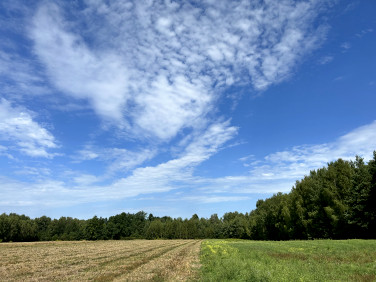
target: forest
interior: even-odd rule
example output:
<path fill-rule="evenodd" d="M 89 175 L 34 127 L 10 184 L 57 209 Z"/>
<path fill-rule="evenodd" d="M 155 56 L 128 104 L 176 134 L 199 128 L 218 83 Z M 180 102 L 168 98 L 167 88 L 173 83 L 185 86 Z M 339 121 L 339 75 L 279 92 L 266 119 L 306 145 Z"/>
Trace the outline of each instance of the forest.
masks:
<path fill-rule="evenodd" d="M 172 218 L 168 216 L 157 217 L 142 211 L 134 214 L 124 213 L 105 218 L 95 216 L 87 221 L 65 216 L 55 220 L 45 216 L 33 219 L 25 215 L 20 215 L 13 213 L 0 215 L 0 242 L 67 240 L 172 239 L 227 238 L 236 238 L 256 240 L 332 239 L 376 238 L 376 151 L 373 151 L 373 158 L 367 163 L 360 157 L 356 156 L 355 161 L 338 160 L 328 163 L 326 167 L 311 171 L 307 176 L 296 182 L 289 194 L 278 193 L 267 199 L 257 201 L 256 208 L 249 213 L 229 212 L 219 218 L 217 214 L 213 214 L 210 218 L 200 218 L 195 213 L 190 219 Z"/>

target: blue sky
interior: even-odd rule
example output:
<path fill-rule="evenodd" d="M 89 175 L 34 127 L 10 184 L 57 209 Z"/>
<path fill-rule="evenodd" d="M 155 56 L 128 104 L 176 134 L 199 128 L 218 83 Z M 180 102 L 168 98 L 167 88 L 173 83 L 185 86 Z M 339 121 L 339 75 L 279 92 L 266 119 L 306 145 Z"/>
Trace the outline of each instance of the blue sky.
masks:
<path fill-rule="evenodd" d="M 188 218 L 195 213 L 202 217 L 233 211 L 248 212 L 255 208 L 256 200 L 268 197 L 277 192 L 289 192 L 296 180 L 338 158 L 351 159 L 357 154 L 368 160 L 376 148 L 376 1 L 370 1 L 182 1 L 24 1 L 4 0 L 0 5 L 0 212 L 24 213 L 32 217 L 40 216 L 89 218 L 95 215 L 107 217 L 118 213 L 144 211 L 156 215 Z"/>

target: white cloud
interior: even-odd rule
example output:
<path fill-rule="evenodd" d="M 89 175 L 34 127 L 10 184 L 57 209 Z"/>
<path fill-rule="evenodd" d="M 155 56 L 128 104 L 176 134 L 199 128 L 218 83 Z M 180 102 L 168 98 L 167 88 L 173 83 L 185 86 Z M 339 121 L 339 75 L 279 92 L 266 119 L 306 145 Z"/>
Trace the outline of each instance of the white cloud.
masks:
<path fill-rule="evenodd" d="M 248 199 L 250 194 L 261 194 L 281 192 L 289 192 L 296 181 L 309 174 L 310 170 L 321 168 L 331 161 L 341 158 L 348 160 L 358 154 L 368 161 L 372 156 L 372 152 L 376 147 L 376 121 L 358 128 L 340 137 L 333 142 L 324 144 L 295 146 L 291 149 L 270 154 L 250 165 L 250 170 L 248 174 L 211 178 L 197 177 L 194 172 L 195 168 L 201 163 L 220 150 L 225 142 L 229 140 L 236 132 L 236 128 L 230 126 L 226 123 L 219 123 L 211 127 L 199 137 L 195 137 L 182 155 L 174 159 L 156 166 L 139 168 L 134 169 L 130 176 L 119 179 L 110 184 L 92 185 L 99 181 L 95 176 L 83 174 L 74 178 L 76 186 L 69 186 L 62 180 L 45 180 L 34 183 L 23 183 L 4 178 L 1 179 L 2 185 L 0 192 L 1 205 L 6 206 L 10 205 L 15 207 L 24 205 L 59 206 L 66 206 L 102 200 L 120 199 L 134 197 L 144 194 L 153 194 L 158 200 L 158 194 L 176 189 L 194 191 L 193 195 L 182 194 L 180 201 L 194 201 L 206 204 L 230 201 L 240 201 Z M 243 161 L 249 161 L 249 155 Z M 19 191 L 19 193 L 12 193 L 8 191 Z"/>
<path fill-rule="evenodd" d="M 59 12 L 59 7 L 50 3 L 40 7 L 40 8 L 35 16 L 31 30 L 31 36 L 35 43 L 35 52 L 45 64 L 52 82 L 59 88 L 75 98 L 82 99 L 88 99 L 97 113 L 107 119 L 121 120 L 122 115 L 121 112 L 127 100 L 126 92 L 127 74 L 121 63 L 121 59 L 112 52 L 96 54 L 89 49 L 84 41 L 80 36 L 67 31 L 69 25 L 65 23 Z"/>
<path fill-rule="evenodd" d="M 42 178 L 46 176 L 51 176 L 51 171 L 49 168 L 43 167 L 36 167 L 22 166 L 24 167 L 20 168 L 15 171 L 15 174 L 22 175 L 26 175 L 40 177 Z"/>
<path fill-rule="evenodd" d="M 58 146 L 53 135 L 39 124 L 33 120 L 31 116 L 27 111 L 13 107 L 6 99 L 0 99 L 0 139 L 9 142 L 15 142 L 15 146 L 10 144 L 7 148 L 13 148 L 13 147 L 27 155 L 34 157 L 43 157 L 50 158 L 55 155 L 46 151 L 49 149 L 57 148 Z"/>
<path fill-rule="evenodd" d="M 230 202 L 236 202 L 243 201 L 251 199 L 249 196 L 221 196 L 205 195 L 201 195 L 203 196 L 198 196 L 186 197 L 182 199 L 185 200 L 197 203 L 197 202 L 205 204 L 217 203 Z"/>
<path fill-rule="evenodd" d="M 320 58 L 318 62 L 319 64 L 324 65 L 329 63 L 334 59 L 333 56 L 324 56 Z"/>
<path fill-rule="evenodd" d="M 73 178 L 75 183 L 79 186 L 88 186 L 101 181 L 102 179 L 96 176 L 88 174 L 81 174 Z"/>
<path fill-rule="evenodd" d="M 263 160 L 252 160 L 250 175 L 207 179 L 195 176 L 195 168 L 223 148 L 224 144 L 236 135 L 238 129 L 218 115 L 216 104 L 229 85 L 248 85 L 256 91 L 261 91 L 289 77 L 305 55 L 315 49 L 325 37 L 325 25 L 316 24 L 322 5 L 321 1 L 266 1 L 262 4 L 248 1 L 204 1 L 197 6 L 187 2 L 138 1 L 130 2 L 87 0 L 85 10 L 76 11 L 70 4 L 43 2 L 36 11 L 29 30 L 29 35 L 33 42 L 33 52 L 45 68 L 46 75 L 59 94 L 88 102 L 97 115 L 105 121 L 118 126 L 131 141 L 141 141 L 148 149 L 131 150 L 126 147 L 126 143 L 114 148 L 85 147 L 72 159 L 76 162 L 104 162 L 108 165 L 102 176 L 73 172 L 68 176 L 60 175 L 58 180 L 41 180 L 32 184 L 4 180 L 6 188 L 0 191 L 3 201 L 15 204 L 36 203 L 44 205 L 67 205 L 102 200 L 117 199 L 190 187 L 204 193 L 211 190 L 214 194 L 205 202 L 234 201 L 244 199 L 244 195 L 228 198 L 223 195 L 224 190 L 239 193 L 261 193 L 281 189 L 291 182 L 291 178 L 300 176 L 305 168 L 297 164 L 289 166 L 287 177 L 282 177 L 276 160 L 282 156 L 269 156 Z M 54 136 L 24 113 L 22 117 L 29 124 L 28 130 L 39 130 L 39 134 L 22 139 L 18 133 L 12 136 L 19 148 L 29 155 L 52 156 L 47 150 L 57 147 Z M 154 166 L 140 167 L 144 162 L 153 158 L 161 141 L 166 143 L 172 139 L 175 145 L 172 151 L 174 158 Z M 125 172 L 130 175 L 114 180 L 114 174 Z M 294 152 L 286 152 L 282 157 L 295 159 Z M 9 190 L 18 190 L 24 193 L 4 195 Z M 242 161 L 249 161 L 253 157 L 249 156 Z"/>
<path fill-rule="evenodd" d="M 340 46 L 343 50 L 343 52 L 345 52 L 351 48 L 351 44 L 348 42 L 343 42 Z"/>
<path fill-rule="evenodd" d="M 165 76 L 158 76 L 152 83 L 148 93 L 147 91 L 142 95 L 138 96 L 135 100 L 138 106 L 138 110 L 133 113 L 134 117 L 134 122 L 146 133 L 153 133 L 158 137 L 162 139 L 168 139 L 175 136 L 178 131 L 182 128 L 190 126 L 195 126 L 196 123 L 201 121 L 205 115 L 210 109 L 209 105 L 211 98 L 207 91 L 200 81 L 194 82 L 190 82 L 183 76 L 175 76 L 170 83 Z"/>
<path fill-rule="evenodd" d="M 337 82 L 342 80 L 345 78 L 343 76 L 339 76 L 335 78 L 332 80 Z"/>
<path fill-rule="evenodd" d="M 237 131 L 236 127 L 231 127 L 228 122 L 224 122 L 211 125 L 202 135 L 196 136 L 192 142 L 186 148 L 184 153 L 179 157 L 153 167 L 138 168 L 133 171 L 131 176 L 121 179 L 110 186 L 114 189 L 119 189 L 124 193 L 133 196 L 145 193 L 163 192 L 187 186 L 196 178 L 193 175 L 195 167 L 220 150 L 222 145 L 233 137 Z"/>
<path fill-rule="evenodd" d="M 34 95 L 39 95 L 49 93 L 49 89 L 43 84 L 43 75 L 33 66 L 33 62 L 27 59 L 23 58 L 16 54 L 12 47 L 11 51 L 6 52 L 0 49 L 0 86 L 2 90 L 2 94 L 10 96 L 13 98 L 21 96 Z"/>
<path fill-rule="evenodd" d="M 110 172 L 123 171 L 128 171 L 140 165 L 146 161 L 152 159 L 155 155 L 157 151 L 146 149 L 139 151 L 130 151 L 126 149 L 114 148 L 110 149 L 107 149 L 103 152 L 107 155 L 103 157 L 107 160 L 111 162 L 109 169 Z"/>
<path fill-rule="evenodd" d="M 0 10 L 3 11 L 0 21 L 0 81 L 1 97 L 8 98 L 14 100 L 30 95 L 39 95 L 51 92 L 44 83 L 44 79 L 43 72 L 40 71 L 33 58 L 28 57 L 30 48 L 25 41 L 21 39 L 26 34 L 24 29 L 28 24 L 29 17 L 36 3 L 27 3 L 27 5 L 21 1 L 17 0 L 3 0 L 0 4 Z"/>
<path fill-rule="evenodd" d="M 326 164 L 339 158 L 347 160 L 354 159 L 357 154 L 367 161 L 372 158 L 372 153 L 376 148 L 376 120 L 370 124 L 357 128 L 350 132 L 342 136 L 333 142 L 329 143 L 314 145 L 306 145 L 296 146 L 288 150 L 274 153 L 267 155 L 264 159 L 250 165 L 250 175 L 246 178 L 250 187 L 253 182 L 258 186 L 260 182 L 264 182 L 268 188 L 270 182 L 284 192 L 289 191 L 295 181 L 301 179 L 311 171 L 325 166 Z M 254 191 L 251 187 L 249 191 Z"/>
<path fill-rule="evenodd" d="M 248 155 L 244 157 L 239 158 L 239 161 L 246 162 L 244 161 L 251 160 L 255 160 L 255 156 L 253 154 L 249 154 L 251 155 Z"/>
<path fill-rule="evenodd" d="M 132 151 L 122 148 L 101 148 L 93 146 L 85 146 L 85 148 L 79 151 L 72 157 L 75 163 L 76 162 L 90 161 L 97 160 L 95 161 L 105 162 L 109 164 L 106 172 L 107 176 L 111 176 L 113 173 L 121 171 L 122 172 L 126 172 L 140 165 L 146 161 L 152 159 L 156 154 L 156 150 L 149 149 L 145 149 L 137 151 Z"/>
<path fill-rule="evenodd" d="M 355 35 L 359 38 L 363 38 L 362 37 L 369 33 L 372 33 L 373 31 L 373 29 L 372 28 L 368 28 L 368 29 L 361 30 L 360 32 Z"/>
<path fill-rule="evenodd" d="M 258 91 L 287 78 L 304 55 L 318 46 L 325 35 L 325 26 L 312 27 L 323 5 L 318 1 L 295 2 L 287 0 L 278 2 L 268 1 L 262 5 L 258 3 L 218 1 L 214 3 L 206 1 L 196 6 L 187 2 L 178 3 L 162 2 L 124 2 L 86 1 L 87 6 L 84 12 L 79 14 L 80 21 L 74 22 L 64 16 L 64 11 L 71 9 L 69 5 L 59 6 L 46 2 L 39 8 L 34 18 L 30 34 L 34 42 L 35 52 L 44 64 L 52 83 L 65 93 L 77 98 L 88 100 L 97 114 L 107 120 L 112 120 L 127 131 L 130 137 L 169 140 L 186 128 L 196 130 L 203 121 L 212 122 L 208 117 L 224 87 L 237 83 L 248 84 Z M 93 22 L 92 17 L 100 19 Z"/>
<path fill-rule="evenodd" d="M 373 150 L 376 150 L 376 121 L 374 121 L 370 124 L 362 126 L 339 138 L 333 154 L 332 157 L 335 155 L 342 158 L 349 158 L 357 154 L 363 157 L 367 160 L 371 159 Z"/>
<path fill-rule="evenodd" d="M 137 168 L 133 170 L 130 176 L 119 179 L 110 184 L 100 186 L 94 184 L 103 180 L 100 176 L 96 176 L 85 174 L 73 176 L 73 180 L 76 186 L 72 185 L 68 185 L 69 181 L 62 180 L 46 180 L 31 184 L 27 184 L 20 182 L 7 179 L 3 179 L 4 189 L 0 190 L 0 197 L 5 205 L 11 205 L 18 206 L 21 201 L 29 200 L 35 204 L 45 206 L 65 206 L 75 204 L 103 200 L 119 199 L 133 197 L 143 194 L 158 193 L 170 191 L 174 189 L 180 189 L 184 187 L 188 187 L 195 178 L 193 174 L 195 167 L 207 159 L 221 149 L 224 143 L 231 139 L 238 129 L 230 126 L 228 122 L 223 122 L 212 125 L 200 136 L 195 136 L 194 139 L 183 154 L 179 157 L 152 167 Z M 12 195 L 6 194 L 8 190 L 17 189 L 24 193 L 12 193 Z M 73 175 L 68 175 L 70 180 Z"/>
<path fill-rule="evenodd" d="M 14 157 L 9 153 L 8 152 L 8 148 L 4 146 L 0 145 L 0 156 L 5 156 L 10 159 L 14 159 Z"/>
<path fill-rule="evenodd" d="M 81 150 L 77 152 L 77 154 L 73 156 L 73 159 L 78 162 L 90 160 L 98 159 L 100 155 L 96 152 L 95 152 L 89 147 L 86 148 Z"/>

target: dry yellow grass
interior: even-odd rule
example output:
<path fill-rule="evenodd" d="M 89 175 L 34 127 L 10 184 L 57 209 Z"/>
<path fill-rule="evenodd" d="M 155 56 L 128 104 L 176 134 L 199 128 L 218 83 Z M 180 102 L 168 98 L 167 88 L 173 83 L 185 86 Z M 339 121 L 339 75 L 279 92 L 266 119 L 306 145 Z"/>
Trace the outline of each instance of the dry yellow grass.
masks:
<path fill-rule="evenodd" d="M 161 281 L 196 280 L 198 271 L 199 263 L 200 240 L 157 240 L 153 241 L 141 240 L 133 240 L 131 241 L 104 241 L 54 242 L 14 243 L 6 243 L 0 244 L 0 276 L 2 281 L 81 281 L 85 280 L 106 281 L 138 281 L 157 280 Z"/>

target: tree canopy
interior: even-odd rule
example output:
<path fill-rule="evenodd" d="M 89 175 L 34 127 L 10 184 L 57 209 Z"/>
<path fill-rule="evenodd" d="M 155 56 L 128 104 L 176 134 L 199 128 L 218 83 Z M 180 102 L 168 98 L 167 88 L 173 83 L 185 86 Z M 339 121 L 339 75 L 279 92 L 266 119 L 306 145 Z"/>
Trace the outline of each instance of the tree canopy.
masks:
<path fill-rule="evenodd" d="M 123 213 L 108 218 L 96 217 L 86 220 L 81 220 L 69 217 L 62 217 L 58 219 L 52 219 L 46 216 L 33 219 L 27 216 L 13 213 L 0 215 L 0 241 L 6 242 L 13 241 L 79 240 L 95 240 L 143 238 L 148 239 L 187 239 L 210 238 L 237 238 L 259 240 L 281 240 L 326 238 L 337 239 L 360 238 L 376 238 L 376 151 L 374 151 L 372 160 L 367 163 L 360 157 L 356 156 L 355 161 L 347 161 L 340 159 L 330 163 L 325 167 L 312 171 L 302 179 L 296 182 L 290 193 L 278 193 L 267 199 L 257 201 L 256 209 L 248 213 L 231 212 L 225 213 L 220 219 L 216 213 L 209 218 L 200 218 L 196 213 L 189 219 L 153 216 L 142 211 L 135 214 Z"/>

